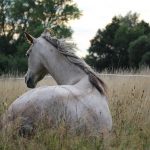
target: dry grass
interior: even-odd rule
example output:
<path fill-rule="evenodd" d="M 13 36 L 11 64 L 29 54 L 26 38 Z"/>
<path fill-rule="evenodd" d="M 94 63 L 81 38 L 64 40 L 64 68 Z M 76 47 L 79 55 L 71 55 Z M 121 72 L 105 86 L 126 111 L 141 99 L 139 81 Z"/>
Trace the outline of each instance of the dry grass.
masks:
<path fill-rule="evenodd" d="M 62 125 L 58 130 L 51 129 L 47 129 L 44 127 L 39 128 L 39 130 L 32 138 L 28 139 L 22 138 L 15 134 L 9 133 L 2 134 L 0 131 L 0 150 L 14 150 L 18 149 L 41 150 L 47 150 L 51 149 L 62 150 L 115 150 L 150 150 L 150 77 L 121 77 L 101 76 L 108 85 L 109 93 L 109 98 L 110 108 L 112 113 L 113 119 L 113 129 L 111 135 L 105 139 L 98 137 L 93 137 L 86 135 L 72 135 L 68 133 L 66 129 Z M 23 80 L 9 79 L 2 78 L 0 81 L 0 114 L 2 114 L 9 104 L 19 96 L 23 93 L 28 90 Z M 47 78 L 40 82 L 39 86 L 47 84 L 48 85 L 52 85 L 56 83 L 50 78 Z"/>

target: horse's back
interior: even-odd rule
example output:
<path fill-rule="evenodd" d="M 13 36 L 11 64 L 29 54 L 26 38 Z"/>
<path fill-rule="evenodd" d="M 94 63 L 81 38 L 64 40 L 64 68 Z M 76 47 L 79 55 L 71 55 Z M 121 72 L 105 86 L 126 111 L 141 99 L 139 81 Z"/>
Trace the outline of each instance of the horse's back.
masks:
<path fill-rule="evenodd" d="M 13 102 L 9 108 L 7 112 L 7 118 L 10 120 L 14 120 L 17 118 L 21 118 L 27 122 L 36 122 L 43 118 L 43 116 L 47 116 L 50 123 L 51 122 L 57 122 L 61 119 L 65 120 L 71 124 L 74 123 L 80 120 L 80 123 L 78 122 L 78 126 L 80 126 L 84 124 L 88 124 L 89 126 L 93 128 L 95 127 L 99 128 L 104 126 L 110 129 L 111 129 L 111 118 L 109 110 L 107 103 L 106 98 L 102 96 L 101 95 L 97 96 L 98 92 L 91 94 L 92 90 L 86 91 L 81 92 L 81 90 L 69 85 L 70 86 L 47 86 L 38 88 L 31 90 L 24 94 Z"/>

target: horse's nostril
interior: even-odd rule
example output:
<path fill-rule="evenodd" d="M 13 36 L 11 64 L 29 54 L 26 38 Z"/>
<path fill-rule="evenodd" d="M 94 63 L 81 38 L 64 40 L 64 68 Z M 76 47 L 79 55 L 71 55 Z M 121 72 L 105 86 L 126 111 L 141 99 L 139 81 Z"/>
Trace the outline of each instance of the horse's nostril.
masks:
<path fill-rule="evenodd" d="M 27 85 L 27 87 L 32 88 L 36 87 L 35 86 L 33 79 L 30 77 L 27 78 L 26 76 L 25 80 L 27 81 L 25 81 Z"/>

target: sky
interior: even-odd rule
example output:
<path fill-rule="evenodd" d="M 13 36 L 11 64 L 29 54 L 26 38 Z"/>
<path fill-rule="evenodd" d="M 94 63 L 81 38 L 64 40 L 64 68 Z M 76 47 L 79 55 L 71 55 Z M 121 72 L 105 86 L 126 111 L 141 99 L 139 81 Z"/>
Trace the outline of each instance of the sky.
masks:
<path fill-rule="evenodd" d="M 74 31 L 73 36 L 73 40 L 77 45 L 78 49 L 77 54 L 82 57 L 84 57 L 87 53 L 87 49 L 89 48 L 90 44 L 90 40 L 94 38 L 98 29 L 104 29 L 107 24 L 111 22 L 112 18 L 117 15 L 117 16 L 120 15 L 125 16 L 129 11 L 138 13 L 140 15 L 140 19 L 142 19 L 149 23 L 150 23 L 150 0 L 74 0 L 78 7 L 82 12 L 82 17 L 81 15 L 80 19 L 71 21 L 70 24 L 72 28 Z"/>

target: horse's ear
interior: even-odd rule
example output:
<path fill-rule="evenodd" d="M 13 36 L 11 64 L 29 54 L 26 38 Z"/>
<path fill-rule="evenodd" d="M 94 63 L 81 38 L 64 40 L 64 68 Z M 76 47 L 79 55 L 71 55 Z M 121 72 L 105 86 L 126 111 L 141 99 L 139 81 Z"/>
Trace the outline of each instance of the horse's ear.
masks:
<path fill-rule="evenodd" d="M 24 32 L 26 38 L 29 43 L 33 44 L 35 40 L 35 38 L 26 32 Z"/>

